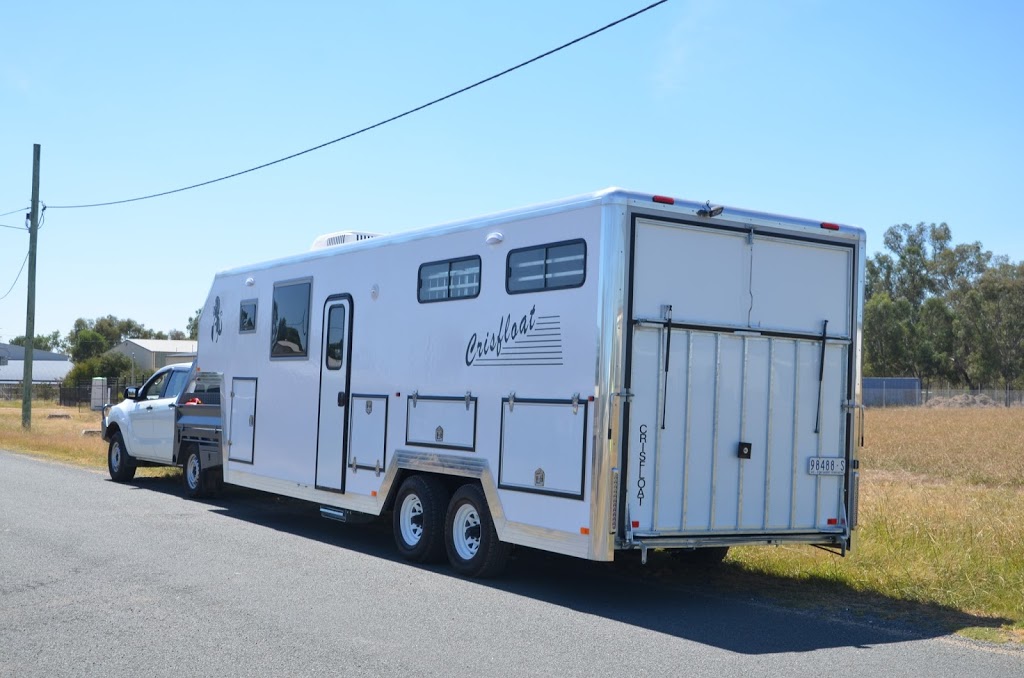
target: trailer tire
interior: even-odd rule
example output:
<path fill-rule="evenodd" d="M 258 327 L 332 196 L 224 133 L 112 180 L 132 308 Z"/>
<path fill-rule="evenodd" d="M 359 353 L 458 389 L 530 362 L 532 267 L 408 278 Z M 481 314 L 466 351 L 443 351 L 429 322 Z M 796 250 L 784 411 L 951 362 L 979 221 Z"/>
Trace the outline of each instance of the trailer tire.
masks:
<path fill-rule="evenodd" d="M 191 499 L 198 499 L 206 496 L 210 484 L 207 470 L 203 469 L 199 449 L 194 445 L 188 448 L 182 468 L 183 487 L 185 495 Z"/>
<path fill-rule="evenodd" d="M 130 481 L 134 478 L 136 472 L 136 468 L 135 460 L 129 455 L 121 434 L 118 430 L 111 438 L 108 448 L 108 470 L 110 478 L 116 482 L 122 483 Z"/>
<path fill-rule="evenodd" d="M 511 548 L 510 544 L 499 541 L 482 488 L 473 484 L 465 484 L 457 490 L 449 503 L 445 525 L 445 544 L 450 565 L 462 575 L 481 578 L 494 577 L 504 570 Z"/>
<path fill-rule="evenodd" d="M 393 514 L 393 533 L 397 548 L 402 558 L 414 562 L 438 562 L 443 560 L 445 552 L 444 531 L 445 513 L 448 501 L 448 490 L 439 478 L 426 475 L 412 475 L 405 480 L 400 488 L 395 500 Z"/>

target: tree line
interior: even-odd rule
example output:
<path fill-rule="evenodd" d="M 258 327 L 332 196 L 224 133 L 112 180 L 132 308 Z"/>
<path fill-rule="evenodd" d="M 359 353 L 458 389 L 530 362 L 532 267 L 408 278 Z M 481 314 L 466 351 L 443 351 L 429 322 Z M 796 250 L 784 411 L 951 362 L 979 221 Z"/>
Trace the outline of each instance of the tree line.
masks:
<path fill-rule="evenodd" d="M 890 227 L 884 235 L 884 251 L 875 254 L 867 262 L 863 335 L 865 376 L 911 376 L 920 378 L 925 386 L 946 385 L 950 387 L 1024 389 L 1024 262 L 1014 264 L 1007 256 L 995 256 L 978 242 L 954 245 L 949 225 L 920 223 L 915 226 L 901 224 Z"/>
<path fill-rule="evenodd" d="M 148 377 L 149 373 L 134 365 L 130 356 L 118 353 L 107 353 L 110 349 L 129 339 L 151 339 L 196 340 L 198 333 L 199 308 L 194 316 L 189 318 L 185 331 L 174 329 L 167 333 L 147 328 L 142 324 L 132 319 L 123 319 L 110 315 L 96 319 L 77 318 L 68 334 L 62 335 L 59 331 L 35 336 L 32 344 L 36 350 L 58 352 L 69 356 L 74 366 L 63 381 L 67 385 L 74 385 L 81 381 L 97 377 L 125 380 L 134 375 L 138 382 Z M 13 337 L 9 343 L 13 345 L 26 346 L 26 336 Z"/>

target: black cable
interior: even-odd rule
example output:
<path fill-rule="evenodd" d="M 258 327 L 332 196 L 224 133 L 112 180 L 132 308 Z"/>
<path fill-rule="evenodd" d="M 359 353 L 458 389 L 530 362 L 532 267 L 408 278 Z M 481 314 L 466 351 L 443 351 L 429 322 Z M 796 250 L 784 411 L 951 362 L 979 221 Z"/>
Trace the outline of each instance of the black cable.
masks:
<path fill-rule="evenodd" d="M 20 276 L 23 271 L 28 259 L 29 254 L 27 252 L 20 269 L 14 281 L 11 285 L 7 292 L 2 296 L 0 296 L 0 300 L 4 299 L 9 295 L 20 278 Z"/>
<path fill-rule="evenodd" d="M 585 40 L 648 11 L 669 0 L 659 0 L 650 5 L 557 47 L 491 76 L 426 103 L 356 131 L 299 152 L 244 170 L 206 181 L 175 189 L 133 198 L 97 203 L 70 205 L 51 205 L 50 209 L 72 209 L 108 206 L 146 200 L 186 191 L 230 179 L 284 162 L 356 136 L 420 111 L 494 80 Z"/>

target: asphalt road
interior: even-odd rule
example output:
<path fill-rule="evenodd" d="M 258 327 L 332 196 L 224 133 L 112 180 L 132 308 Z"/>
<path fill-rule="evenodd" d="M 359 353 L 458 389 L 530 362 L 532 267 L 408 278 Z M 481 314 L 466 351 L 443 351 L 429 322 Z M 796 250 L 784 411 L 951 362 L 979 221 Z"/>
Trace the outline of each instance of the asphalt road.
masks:
<path fill-rule="evenodd" d="M 0 451 L 0 676 L 303 676 L 307 675 L 470 676 L 815 676 L 852 672 L 858 676 L 977 676 L 1017 678 L 1024 674 L 1024 653 L 867 623 L 852 623 L 763 604 L 752 591 L 720 591 L 702 581 L 665 581 L 622 568 L 529 552 L 517 556 L 502 579 L 486 582 L 460 579 L 441 566 L 416 567 L 397 560 L 387 524 L 345 525 L 320 519 L 315 506 L 237 490 L 212 503 L 182 500 L 177 484 L 165 479 L 142 479 L 120 486 L 100 474 Z"/>

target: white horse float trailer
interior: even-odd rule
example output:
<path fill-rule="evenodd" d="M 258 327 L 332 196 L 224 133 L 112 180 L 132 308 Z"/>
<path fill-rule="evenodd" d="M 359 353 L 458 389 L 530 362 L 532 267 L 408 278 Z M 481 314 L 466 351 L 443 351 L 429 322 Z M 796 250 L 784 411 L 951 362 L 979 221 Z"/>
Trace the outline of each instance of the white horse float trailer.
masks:
<path fill-rule="evenodd" d="M 721 555 L 729 545 L 801 543 L 847 550 L 857 521 L 857 443 L 865 235 L 857 228 L 610 189 L 602 192 L 458 223 L 389 235 L 336 234 L 319 238 L 310 252 L 217 274 L 203 310 L 197 363 L 202 375 L 223 380 L 221 455 L 225 482 L 318 503 L 327 516 L 343 518 L 392 510 L 395 540 L 402 555 L 414 561 L 448 558 L 458 572 L 479 576 L 496 574 L 513 544 L 606 562 L 623 550 L 678 549 Z"/>

